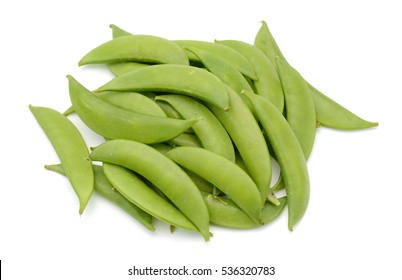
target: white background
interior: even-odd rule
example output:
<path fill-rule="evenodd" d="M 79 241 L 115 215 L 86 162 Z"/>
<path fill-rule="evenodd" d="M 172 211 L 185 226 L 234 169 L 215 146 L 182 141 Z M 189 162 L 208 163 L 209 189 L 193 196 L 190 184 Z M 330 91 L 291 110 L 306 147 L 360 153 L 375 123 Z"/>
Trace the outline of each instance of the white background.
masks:
<path fill-rule="evenodd" d="M 179 268 L 185 265 L 189 268 L 209 268 L 219 270 L 224 266 L 275 266 L 276 276 L 239 276 L 233 279 L 352 279 L 401 279 L 402 243 L 401 238 L 402 192 L 401 89 L 402 69 L 401 10 L 395 1 L 289 1 L 177 1 L 75 1 L 16 0 L 0 2 L 1 131 L 0 236 L 0 255 L 3 279 L 159 279 L 128 276 L 126 271 L 132 267 Z M 78 202 L 68 182 L 61 176 L 44 170 L 43 165 L 58 162 L 56 155 L 28 109 L 28 105 L 47 106 L 63 112 L 69 105 L 66 74 L 71 74 L 88 87 L 94 89 L 112 76 L 94 67 L 78 68 L 77 62 L 87 51 L 111 38 L 109 24 L 113 23 L 133 33 L 151 34 L 171 39 L 237 39 L 252 43 L 262 20 L 266 21 L 288 61 L 313 84 L 335 100 L 364 118 L 381 123 L 378 128 L 355 132 L 346 132 L 323 128 L 318 130 L 315 148 L 308 163 L 311 180 L 311 199 L 307 214 L 293 232 L 288 232 L 286 212 L 270 226 L 255 230 L 230 230 L 213 227 L 214 238 L 206 244 L 200 236 L 180 230 L 171 235 L 166 224 L 156 223 L 156 232 L 149 232 L 133 219 L 97 195 L 92 198 L 83 216 L 78 216 Z M 83 132 L 90 146 L 101 141 L 77 120 L 73 119 Z M 166 277 L 163 279 L 202 279 L 197 277 Z M 228 279 L 217 274 L 203 279 Z"/>

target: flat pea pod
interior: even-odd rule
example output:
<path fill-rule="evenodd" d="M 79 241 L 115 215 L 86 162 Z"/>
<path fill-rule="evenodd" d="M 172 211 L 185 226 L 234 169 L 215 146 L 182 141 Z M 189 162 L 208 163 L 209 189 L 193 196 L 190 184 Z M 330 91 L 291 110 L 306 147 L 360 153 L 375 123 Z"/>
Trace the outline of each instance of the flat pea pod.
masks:
<path fill-rule="evenodd" d="M 103 170 L 106 176 L 113 186 L 128 200 L 144 211 L 155 217 L 176 227 L 177 227 L 193 231 L 197 231 L 193 224 L 175 207 L 169 202 L 154 191 L 148 186 L 132 171 L 124 167 L 108 163 L 103 163 Z"/>
<path fill-rule="evenodd" d="M 185 119 L 198 119 L 200 120 L 191 127 L 204 148 L 221 155 L 229 160 L 234 161 L 235 159 L 235 151 L 231 140 L 225 129 L 216 117 L 206 106 L 187 96 L 173 95 L 161 95 L 154 98 L 157 100 L 167 102 Z"/>
<path fill-rule="evenodd" d="M 261 223 L 257 223 L 253 220 L 230 199 L 223 197 L 215 197 L 211 194 L 205 193 L 203 191 L 203 195 L 208 207 L 209 211 L 211 224 L 213 224 L 224 227 L 240 229 L 248 229 L 260 227 L 264 225 L 268 224 L 275 220 L 283 211 L 285 207 L 286 203 L 286 197 L 279 198 L 280 206 L 274 206 L 273 204 L 266 202 L 264 207 L 262 210 Z"/>
<path fill-rule="evenodd" d="M 154 231 L 153 221 L 152 216 L 136 206 L 119 193 L 109 181 L 106 177 L 101 166 L 93 165 L 94 175 L 94 190 L 102 196 L 116 205 L 125 211 L 139 222 L 149 230 Z M 52 165 L 45 165 L 45 169 L 52 171 L 65 175 L 64 169 L 61 164 L 54 164 Z"/>
<path fill-rule="evenodd" d="M 128 72 L 136 70 L 149 66 L 150 64 L 141 63 L 137 62 L 127 61 L 129 62 L 119 62 L 109 63 L 108 66 L 109 70 L 116 76 L 119 76 Z"/>
<path fill-rule="evenodd" d="M 209 214 L 204 200 L 198 188 L 188 176 L 180 167 L 167 157 L 150 146 L 134 141 L 119 139 L 108 141 L 95 148 L 92 152 L 90 156 L 92 160 L 115 164 L 122 166 L 134 171 L 148 180 L 158 188 L 195 226 L 207 242 L 210 238 L 209 227 Z"/>
<path fill-rule="evenodd" d="M 261 198 L 257 187 L 253 181 L 246 172 L 245 172 L 233 162 L 213 152 L 202 148 L 190 147 L 177 147 L 166 153 L 166 156 L 185 168 L 195 173 L 208 181 L 228 196 L 245 212 L 257 223 L 259 223 L 262 207 Z"/>
<path fill-rule="evenodd" d="M 363 119 L 356 115 L 333 100 L 325 95 L 310 84 L 309 84 L 314 101 L 316 110 L 316 117 L 317 121 L 320 125 L 337 129 L 348 130 L 355 130 L 368 128 L 378 126 L 378 122 L 371 122 Z M 273 61 L 275 61 L 275 57 L 279 57 L 286 62 L 286 59 L 282 53 L 268 27 L 266 22 L 262 20 L 262 24 L 255 38 L 254 45 L 262 51 L 267 57 Z"/>
<path fill-rule="evenodd" d="M 93 192 L 94 186 L 94 176 L 91 161 L 89 158 L 89 152 L 86 144 L 79 131 L 69 119 L 57 111 L 46 107 L 38 107 L 30 105 L 30 110 L 46 135 L 50 141 L 60 160 L 64 167 L 65 172 L 79 200 L 80 205 L 79 209 L 79 213 L 82 214 Z"/>
<path fill-rule="evenodd" d="M 69 84 L 70 98 L 75 111 L 85 124 L 91 129 L 97 133 L 109 139 L 117 139 L 115 138 L 129 139 L 146 143 L 151 143 L 164 142 L 177 136 L 193 125 L 198 120 L 180 120 L 163 117 L 149 116 L 128 111 L 113 105 L 97 97 L 91 92 L 80 84 L 72 77 L 68 75 Z"/>
<path fill-rule="evenodd" d="M 189 61 L 183 49 L 166 39 L 157 36 L 149 35 L 126 35 L 111 40 L 105 43 L 100 45 L 89 52 L 79 61 L 78 65 L 80 66 L 90 64 L 99 64 L 116 62 L 131 61 L 146 63 L 151 63 L 160 64 L 158 63 L 174 64 L 189 65 Z"/>
<path fill-rule="evenodd" d="M 188 47 L 192 47 L 212 53 L 218 56 L 227 63 L 232 65 L 241 73 L 245 76 L 255 81 L 257 78 L 253 67 L 249 61 L 244 55 L 233 49 L 229 47 L 211 42 L 196 40 L 174 40 L 173 42 L 177 44 L 185 49 Z M 201 62 L 198 56 L 190 51 L 186 51 L 190 61 L 197 62 Z"/>
<path fill-rule="evenodd" d="M 257 114 L 275 153 L 278 162 L 281 169 L 281 173 L 285 184 L 288 204 L 288 226 L 289 230 L 293 230 L 294 225 L 298 223 L 305 214 L 308 204 L 310 192 L 310 188 L 309 177 L 306 162 L 303 151 L 297 138 L 289 124 L 280 111 L 266 99 L 258 95 L 248 93 L 244 92 L 248 96 L 255 109 Z"/>
<path fill-rule="evenodd" d="M 274 63 L 266 57 L 262 51 L 256 47 L 248 43 L 236 40 L 225 40 L 221 41 L 216 42 L 230 47 L 236 50 L 241 53 L 248 58 L 254 69 L 258 80 L 253 81 L 256 90 L 255 94 L 256 93 L 267 98 L 270 102 L 276 106 L 278 110 L 282 112 L 284 107 L 284 98 L 280 81 L 277 73 L 275 67 Z"/>
<path fill-rule="evenodd" d="M 191 66 L 177 65 L 162 64 L 147 67 L 124 74 L 113 79 L 95 91 L 104 91 L 108 90 L 123 91 L 148 91 L 170 93 L 174 93 L 186 95 L 199 99 L 212 104 L 224 110 L 229 110 L 229 100 L 224 83 L 213 74 L 203 69 Z"/>
<path fill-rule="evenodd" d="M 211 52 L 196 48 L 192 47 L 185 47 L 185 49 L 195 54 L 199 59 L 207 70 L 214 74 L 241 96 L 243 100 L 253 114 L 254 114 L 254 109 L 251 105 L 249 101 L 244 95 L 240 94 L 243 90 L 246 90 L 252 92 L 253 90 L 249 83 L 243 75 L 231 64 L 223 59 L 219 56 Z"/>
<path fill-rule="evenodd" d="M 272 169 L 269 151 L 265 140 L 259 125 L 251 112 L 238 94 L 228 87 L 228 92 L 230 99 L 230 110 L 226 111 L 220 110 L 213 106 L 209 106 L 210 109 L 224 126 L 235 145 L 244 162 L 251 177 L 254 181 L 260 191 L 262 201 L 264 202 L 270 189 L 270 185 L 272 174 Z"/>
<path fill-rule="evenodd" d="M 312 150 L 316 133 L 316 112 L 313 98 L 311 94 L 311 91 L 309 86 L 298 72 L 286 62 L 277 57 L 276 62 L 278 73 L 282 84 L 285 100 L 285 112 L 287 121 L 294 132 L 300 144 L 306 159 L 308 159 Z"/>

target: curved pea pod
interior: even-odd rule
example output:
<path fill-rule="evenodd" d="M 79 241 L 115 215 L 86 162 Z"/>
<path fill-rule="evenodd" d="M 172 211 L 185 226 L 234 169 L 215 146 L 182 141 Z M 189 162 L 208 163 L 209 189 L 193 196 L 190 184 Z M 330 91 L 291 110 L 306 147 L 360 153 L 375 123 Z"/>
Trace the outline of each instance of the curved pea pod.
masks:
<path fill-rule="evenodd" d="M 125 167 L 137 173 L 147 179 L 159 189 L 192 223 L 203 236 L 206 241 L 209 240 L 209 214 L 204 200 L 199 190 L 195 184 L 181 168 L 171 160 L 164 155 L 153 148 L 147 145 L 134 141 L 120 139 L 108 141 L 95 148 L 92 152 L 90 156 L 92 160 L 105 162 Z"/>
<path fill-rule="evenodd" d="M 174 93 L 186 95 L 199 99 L 212 104 L 224 110 L 228 110 L 229 106 L 229 100 L 224 83 L 213 74 L 203 69 L 191 66 L 177 65 L 155 65 L 147 67 L 118 76 L 96 90 L 97 91 L 115 90 L 116 91 L 149 91 L 169 93 Z"/>
<path fill-rule="evenodd" d="M 253 93 L 253 90 L 249 83 L 243 75 L 231 64 L 217 55 L 211 52 L 196 48 L 192 47 L 183 47 L 187 50 L 195 54 L 199 59 L 207 70 L 214 74 L 230 87 L 243 98 L 243 100 L 253 114 L 254 114 L 254 109 L 251 105 L 249 101 L 244 95 L 240 94 L 243 90 L 246 90 Z"/>
<path fill-rule="evenodd" d="M 112 164 L 104 163 L 103 166 L 104 173 L 113 186 L 128 200 L 144 211 L 155 217 L 176 227 L 178 227 L 192 231 L 197 231 L 194 225 L 175 207 L 169 202 L 158 194 L 148 186 L 133 172 L 127 168 Z"/>
<path fill-rule="evenodd" d="M 101 166 L 93 165 L 94 175 L 94 190 L 102 196 L 116 205 L 125 211 L 139 222 L 149 230 L 154 231 L 153 221 L 152 216 L 147 213 L 132 203 L 119 193 L 109 181 L 106 177 Z M 45 169 L 52 171 L 65 175 L 64 169 L 61 164 L 54 164 L 52 165 L 45 165 Z"/>
<path fill-rule="evenodd" d="M 69 84 L 70 98 L 75 111 L 85 124 L 91 129 L 97 133 L 109 139 L 117 139 L 115 138 L 129 139 L 146 143 L 151 143 L 164 142 L 177 136 L 185 131 L 194 124 L 198 120 L 180 120 L 163 117 L 150 116 L 128 111 L 113 105 L 97 97 L 91 92 L 80 84 L 72 77 L 68 75 Z"/>
<path fill-rule="evenodd" d="M 30 105 L 29 107 L 33 115 L 50 141 L 62 164 L 63 164 L 66 175 L 70 182 L 80 202 L 79 213 L 82 214 L 93 192 L 94 186 L 94 176 L 87 146 L 79 131 L 69 119 L 57 111 L 46 107 L 37 107 Z"/>
<path fill-rule="evenodd" d="M 285 111 L 287 121 L 294 132 L 300 144 L 306 159 L 308 159 L 312 150 L 316 133 L 316 112 L 313 98 L 311 94 L 311 91 L 309 86 L 298 72 L 286 62 L 278 58 L 277 57 L 276 63 L 281 81 L 285 98 Z"/>
<path fill-rule="evenodd" d="M 248 172 L 260 191 L 262 201 L 265 201 L 270 190 L 270 185 L 272 174 L 272 169 L 269 151 L 266 142 L 259 125 L 251 112 L 238 94 L 228 87 L 228 93 L 230 97 L 230 110 L 226 111 L 221 110 L 213 106 L 208 106 L 225 128 L 240 154 L 247 168 Z"/>
<path fill-rule="evenodd" d="M 129 62 L 118 62 L 110 63 L 107 65 L 109 69 L 112 73 L 113 75 L 118 76 L 122 75 L 128 72 L 140 69 L 146 67 L 150 66 L 150 64 L 141 63 L 137 62 L 127 61 Z"/>
<path fill-rule="evenodd" d="M 257 187 L 253 181 L 246 172 L 245 172 L 233 162 L 213 152 L 202 148 L 190 147 L 179 147 L 173 149 L 166 153 L 166 156 L 185 168 L 195 173 L 210 182 L 217 188 L 227 195 L 245 212 L 258 224 L 261 215 L 262 205 L 260 195 Z"/>
<path fill-rule="evenodd" d="M 90 64 L 98 64 L 128 61 L 132 61 L 144 63 L 159 64 L 159 63 L 174 64 L 189 65 L 189 61 L 183 49 L 166 39 L 157 36 L 147 35 L 126 35 L 111 40 L 95 48 L 86 54 L 78 63 L 79 66 Z"/>
<path fill-rule="evenodd" d="M 371 122 L 363 119 L 356 115 L 333 100 L 325 95 L 310 84 L 309 84 L 312 96 L 313 96 L 316 112 L 316 120 L 320 125 L 337 129 L 348 130 L 352 130 L 363 129 L 377 126 L 378 122 Z M 267 24 L 263 20 L 262 25 L 257 34 L 255 40 L 254 45 L 262 51 L 270 60 L 275 61 L 276 56 L 287 62 L 270 31 Z"/>
<path fill-rule="evenodd" d="M 288 205 L 288 227 L 290 231 L 299 222 L 305 214 L 308 204 L 310 192 L 310 185 L 308 172 L 306 162 L 303 151 L 297 138 L 284 116 L 276 108 L 276 107 L 263 97 L 257 95 L 244 92 L 255 108 L 256 112 L 270 142 L 274 151 L 281 170 L 286 189 Z"/>
<path fill-rule="evenodd" d="M 186 96 L 174 95 L 161 95 L 156 97 L 156 100 L 167 102 L 185 119 L 199 119 L 199 121 L 192 126 L 192 128 L 197 136 L 203 147 L 206 149 L 221 155 L 229 160 L 234 161 L 235 159 L 235 151 L 231 140 L 225 129 L 213 113 L 206 107 L 202 104 L 191 98 Z"/>
<path fill-rule="evenodd" d="M 213 194 L 203 193 L 204 198 L 207 204 L 210 216 L 211 225 L 213 224 L 224 227 L 240 229 L 247 229 L 260 227 L 264 225 L 268 224 L 275 220 L 283 211 L 285 207 L 286 203 L 286 197 L 279 198 L 280 206 L 275 206 L 272 204 L 267 202 L 262 210 L 261 223 L 257 223 L 253 220 L 230 199 L 223 197 L 215 197 Z"/>
<path fill-rule="evenodd" d="M 227 63 L 230 64 L 245 76 L 253 80 L 257 79 L 253 66 L 245 56 L 237 51 L 229 47 L 211 42 L 195 40 L 174 40 L 173 42 L 184 48 L 186 50 L 187 47 L 193 47 L 205 51 L 212 53 L 218 56 Z M 200 62 L 203 63 L 198 56 L 188 50 L 186 52 L 188 56 L 190 61 L 198 63 Z"/>
<path fill-rule="evenodd" d="M 216 42 L 230 47 L 236 50 L 241 53 L 248 58 L 254 69 L 256 74 L 257 78 L 253 83 L 255 87 L 255 93 L 256 93 L 266 98 L 273 104 L 277 107 L 278 110 L 282 112 L 284 107 L 284 98 L 280 81 L 273 62 L 265 56 L 261 50 L 254 46 L 245 42 L 240 41 L 236 40 L 225 40 L 221 41 Z"/>

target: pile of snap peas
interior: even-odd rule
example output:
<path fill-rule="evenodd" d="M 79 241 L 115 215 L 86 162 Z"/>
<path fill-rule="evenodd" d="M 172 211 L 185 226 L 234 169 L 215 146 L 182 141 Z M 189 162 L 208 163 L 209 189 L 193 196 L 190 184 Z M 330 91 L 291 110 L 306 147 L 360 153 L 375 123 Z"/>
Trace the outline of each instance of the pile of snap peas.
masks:
<path fill-rule="evenodd" d="M 158 219 L 178 228 L 200 233 L 206 242 L 211 238 L 210 225 L 244 229 L 260 227 L 274 221 L 287 207 L 289 231 L 304 217 L 309 201 L 310 187 L 307 162 L 313 148 L 317 128 L 322 126 L 344 130 L 355 130 L 375 127 L 379 123 L 366 121 L 340 105 L 313 87 L 286 61 L 264 20 L 252 44 L 237 40 L 226 40 L 209 42 L 192 40 L 171 40 L 151 35 L 135 35 L 111 24 L 113 38 L 90 51 L 79 61 L 78 65 L 103 64 L 116 76 L 95 90 L 89 90 L 71 76 L 67 75 L 71 106 L 63 113 L 47 107 L 29 106 L 32 113 L 52 144 L 60 160 L 60 164 L 45 165 L 46 169 L 63 174 L 68 178 L 79 200 L 79 214 L 83 213 L 94 191 L 118 205 L 148 229 L 154 230 L 153 219 Z M 75 113 L 85 125 L 106 140 L 101 144 L 91 149 L 68 116 Z M 273 161 L 278 162 L 280 173 L 277 180 L 273 180 Z"/>

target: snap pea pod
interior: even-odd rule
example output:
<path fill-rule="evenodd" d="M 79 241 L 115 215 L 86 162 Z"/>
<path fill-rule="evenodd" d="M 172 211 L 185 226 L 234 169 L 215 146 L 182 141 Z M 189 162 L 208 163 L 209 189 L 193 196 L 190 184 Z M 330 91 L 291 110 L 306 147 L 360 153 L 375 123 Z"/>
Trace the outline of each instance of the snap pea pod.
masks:
<path fill-rule="evenodd" d="M 253 80 L 257 79 L 253 66 L 245 56 L 236 50 L 229 47 L 211 42 L 195 40 L 174 40 L 173 42 L 185 49 L 188 47 L 192 47 L 212 53 L 218 56 L 222 59 L 227 63 L 233 65 L 239 72 Z M 198 56 L 194 55 L 194 53 L 187 51 L 188 56 L 190 61 L 197 62 L 201 62 Z"/>
<path fill-rule="evenodd" d="M 108 64 L 108 68 L 115 76 L 119 76 L 131 71 L 137 70 L 151 65 L 149 64 L 148 64 L 136 62 L 128 61 L 130 62 L 118 62 L 110 63 Z"/>
<path fill-rule="evenodd" d="M 68 75 L 69 84 L 70 98 L 75 111 L 85 124 L 91 129 L 97 133 L 109 139 L 114 139 L 119 138 L 135 140 L 145 143 L 151 143 L 164 142 L 177 136 L 193 125 L 198 120 L 180 120 L 163 117 L 149 116 L 125 110 L 109 103 L 97 97 L 91 92 L 80 84 L 72 77 Z"/>
<path fill-rule="evenodd" d="M 174 226 L 193 231 L 197 231 L 193 224 L 175 207 L 165 199 L 160 196 L 142 181 L 135 173 L 128 169 L 121 166 L 108 163 L 103 163 L 103 170 L 106 176 L 113 186 L 128 200 L 147 213 L 157 218 Z"/>
<path fill-rule="evenodd" d="M 200 120 L 191 127 L 204 148 L 221 155 L 229 160 L 234 161 L 235 159 L 235 154 L 232 142 L 228 134 L 225 129 L 213 113 L 206 107 L 202 104 L 191 98 L 186 96 L 174 95 L 161 95 L 154 98 L 157 100 L 167 102 L 185 119 L 198 119 Z"/>
<path fill-rule="evenodd" d="M 222 44 L 230 47 L 236 50 L 241 53 L 248 58 L 254 69 L 258 80 L 253 81 L 256 90 L 255 94 L 256 93 L 267 98 L 270 102 L 276 106 L 278 110 L 282 112 L 284 107 L 284 98 L 280 81 L 277 73 L 275 67 L 274 63 L 266 57 L 262 51 L 256 47 L 248 43 L 236 40 L 225 40 L 221 41 L 215 41 L 219 44 Z"/>
<path fill-rule="evenodd" d="M 187 146 L 198 147 L 202 147 L 202 145 L 200 141 L 196 135 L 192 133 L 183 133 L 178 136 L 166 142 L 170 145 L 175 146 Z"/>
<path fill-rule="evenodd" d="M 94 186 L 94 176 L 91 161 L 89 158 L 89 152 L 86 144 L 80 133 L 73 123 L 66 117 L 57 111 L 46 107 L 38 107 L 30 105 L 29 108 L 35 118 L 51 143 L 61 162 L 63 164 L 66 175 L 70 182 L 79 200 L 79 213 L 82 214 L 93 192 Z"/>
<path fill-rule="evenodd" d="M 115 90 L 116 91 L 143 91 L 166 92 L 188 95 L 214 105 L 224 110 L 229 110 L 229 100 L 224 83 L 219 80 L 216 76 L 209 72 L 199 68 L 190 66 L 165 64 L 163 65 L 155 65 L 147 67 L 118 76 L 96 90 L 97 91 Z"/>
<path fill-rule="evenodd" d="M 131 61 L 154 64 L 165 63 L 174 64 L 189 65 L 189 61 L 183 49 L 166 39 L 157 36 L 147 35 L 126 35 L 111 40 L 105 43 L 100 45 L 89 52 L 79 61 L 78 65 L 80 66 L 90 64 L 99 64 L 116 62 Z"/>
<path fill-rule="evenodd" d="M 303 151 L 297 138 L 292 129 L 280 111 L 266 99 L 261 96 L 244 92 L 254 106 L 259 119 L 274 150 L 278 162 L 280 166 L 286 190 L 288 205 L 288 226 L 289 230 L 293 230 L 294 225 L 298 223 L 305 214 L 308 204 L 310 192 L 310 188 L 309 177 L 306 162 Z"/>
<path fill-rule="evenodd" d="M 216 225 L 230 228 L 243 229 L 257 228 L 270 223 L 278 217 L 282 212 L 285 207 L 286 203 L 286 197 L 279 198 L 280 206 L 275 206 L 272 204 L 267 202 L 262 210 L 261 223 L 257 223 L 253 220 L 230 199 L 225 197 L 215 197 L 211 194 L 202 192 L 208 207 L 210 218 L 211 223 Z"/>
<path fill-rule="evenodd" d="M 142 210 L 132 203 L 119 193 L 109 181 L 106 177 L 103 171 L 101 166 L 93 165 L 94 175 L 94 190 L 102 196 L 121 208 L 134 218 L 149 230 L 154 232 L 153 220 L 151 215 Z M 45 169 L 52 171 L 65 175 L 64 167 L 60 164 L 54 164 L 52 165 L 45 165 Z"/>
<path fill-rule="evenodd" d="M 278 57 L 276 61 L 279 76 L 282 84 L 285 100 L 285 113 L 287 121 L 294 132 L 300 144 L 306 159 L 308 159 L 312 150 L 316 133 L 316 112 L 313 98 L 311 94 L 310 88 L 300 74 L 292 67 L 289 64 Z"/>
<path fill-rule="evenodd" d="M 378 122 L 371 122 L 361 118 L 342 106 L 318 90 L 310 84 L 309 84 L 314 101 L 316 112 L 316 117 L 317 121 L 320 125 L 337 129 L 348 130 L 352 130 L 363 129 L 378 126 Z M 262 20 L 262 25 L 255 38 L 254 45 L 258 48 L 270 59 L 274 61 L 277 56 L 286 62 L 286 59 L 282 53 L 270 31 L 266 22 Z"/>
<path fill-rule="evenodd" d="M 230 111 L 225 111 L 213 106 L 209 106 L 210 110 L 215 114 L 227 131 L 244 161 L 244 162 L 251 177 L 256 184 L 260 192 L 262 201 L 265 202 L 267 195 L 270 190 L 270 185 L 272 174 L 272 170 L 270 156 L 265 139 L 257 122 L 253 115 L 241 97 L 229 87 L 226 88 L 230 98 Z"/>
<path fill-rule="evenodd" d="M 192 47 L 183 47 L 187 50 L 195 54 L 207 70 L 214 74 L 230 87 L 242 97 L 245 103 L 253 114 L 255 114 L 254 109 L 251 105 L 249 101 L 244 95 L 240 94 L 243 90 L 246 90 L 253 93 L 253 90 L 249 83 L 246 79 L 234 66 L 223 59 L 219 56 L 211 52 L 205 51 L 204 50 Z"/>
<path fill-rule="evenodd" d="M 166 156 L 174 161 L 178 164 L 195 173 L 205 179 L 231 198 L 234 202 L 256 222 L 258 223 L 261 215 L 262 205 L 260 195 L 257 187 L 253 181 L 246 172 L 245 172 L 233 162 L 228 159 L 206 149 L 193 147 L 177 147 L 166 153 Z"/>
<path fill-rule="evenodd" d="M 134 171 L 148 180 L 158 188 L 194 225 L 207 242 L 210 238 L 209 229 L 209 217 L 207 208 L 204 200 L 198 188 L 188 176 L 180 167 L 167 157 L 150 146 L 135 141 L 118 139 L 108 141 L 95 148 L 92 152 L 90 156 L 92 160 L 115 164 L 122 166 Z"/>

